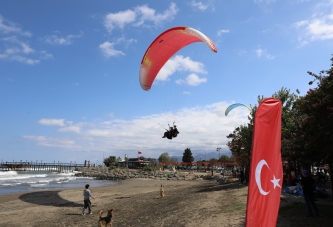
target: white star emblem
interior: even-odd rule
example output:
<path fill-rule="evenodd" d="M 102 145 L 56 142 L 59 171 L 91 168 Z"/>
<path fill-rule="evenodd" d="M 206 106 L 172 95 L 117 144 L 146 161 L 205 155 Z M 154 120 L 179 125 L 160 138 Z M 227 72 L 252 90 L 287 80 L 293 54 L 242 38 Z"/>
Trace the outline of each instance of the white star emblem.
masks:
<path fill-rule="evenodd" d="M 274 179 L 270 181 L 274 184 L 274 188 L 275 190 L 276 186 L 280 187 L 281 189 L 281 187 L 279 183 L 280 179 L 276 179 L 275 176 L 276 175 L 273 175 Z"/>

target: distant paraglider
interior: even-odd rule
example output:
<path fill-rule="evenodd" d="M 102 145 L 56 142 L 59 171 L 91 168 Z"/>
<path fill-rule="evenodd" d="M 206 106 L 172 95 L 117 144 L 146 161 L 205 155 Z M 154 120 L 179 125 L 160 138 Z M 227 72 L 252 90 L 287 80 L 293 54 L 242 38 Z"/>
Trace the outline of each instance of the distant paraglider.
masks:
<path fill-rule="evenodd" d="M 197 42 L 204 42 L 213 52 L 217 52 L 216 47 L 212 40 L 205 35 L 199 31 L 189 27 L 182 26 L 169 29 L 165 31 L 156 38 L 150 45 L 146 51 L 142 59 L 140 67 L 139 78 L 140 83 L 142 90 L 149 91 L 157 75 L 166 62 L 177 52 L 184 47 L 192 43 Z"/>
<path fill-rule="evenodd" d="M 251 111 L 251 108 L 244 104 L 240 103 L 236 103 L 231 105 L 225 110 L 225 116 L 227 116 L 232 109 L 233 111 L 233 109 L 241 106 L 245 107 Z"/>

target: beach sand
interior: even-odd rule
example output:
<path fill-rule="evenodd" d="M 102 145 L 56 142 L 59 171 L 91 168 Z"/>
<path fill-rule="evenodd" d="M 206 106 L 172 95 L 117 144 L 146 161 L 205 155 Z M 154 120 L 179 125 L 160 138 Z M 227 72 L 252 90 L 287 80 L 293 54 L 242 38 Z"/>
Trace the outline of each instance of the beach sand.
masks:
<path fill-rule="evenodd" d="M 54 191 L 43 191 L 8 195 L 0 196 L 0 227 L 23 226 L 66 226 L 70 227 L 97 226 L 99 210 L 103 210 L 105 215 L 108 208 L 113 209 L 113 226 L 135 227 L 152 226 L 156 227 L 171 226 L 179 227 L 194 226 L 198 227 L 219 226 L 244 226 L 246 201 L 247 197 L 247 186 L 240 185 L 236 182 L 221 184 L 215 181 L 204 180 L 186 181 L 139 179 L 132 179 L 121 181 L 117 186 L 90 188 L 95 199 L 91 200 L 93 205 L 92 210 L 93 214 L 82 216 L 83 196 L 84 185 L 79 189 L 70 189 Z M 165 197 L 160 199 L 160 187 L 162 183 L 165 188 Z"/>

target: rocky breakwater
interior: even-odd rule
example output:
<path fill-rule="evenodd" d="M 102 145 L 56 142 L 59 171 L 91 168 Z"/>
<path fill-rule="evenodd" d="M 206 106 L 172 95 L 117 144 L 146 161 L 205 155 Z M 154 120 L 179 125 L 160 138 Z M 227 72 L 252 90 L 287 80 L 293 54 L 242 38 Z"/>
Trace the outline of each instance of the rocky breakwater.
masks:
<path fill-rule="evenodd" d="M 79 172 L 75 174 L 75 176 L 82 177 L 92 177 L 99 180 L 119 180 L 119 179 L 123 180 L 131 178 L 145 178 L 163 180 L 215 180 L 221 183 L 228 183 L 228 178 L 220 175 L 216 175 L 212 176 L 205 173 L 191 172 L 181 172 L 175 171 L 177 172 L 165 171 L 147 171 L 132 169 L 110 169 L 106 167 L 80 167 L 75 170 Z"/>

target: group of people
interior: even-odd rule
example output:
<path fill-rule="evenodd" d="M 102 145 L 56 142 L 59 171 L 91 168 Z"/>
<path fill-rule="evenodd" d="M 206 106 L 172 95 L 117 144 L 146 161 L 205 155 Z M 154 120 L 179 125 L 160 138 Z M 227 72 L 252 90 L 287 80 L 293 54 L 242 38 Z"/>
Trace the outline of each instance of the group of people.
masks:
<path fill-rule="evenodd" d="M 180 133 L 179 132 L 175 124 L 173 127 L 169 125 L 169 130 L 166 130 L 166 132 L 164 132 L 164 134 L 162 138 L 167 138 L 171 140 L 173 138 L 178 137 L 176 136 Z"/>

